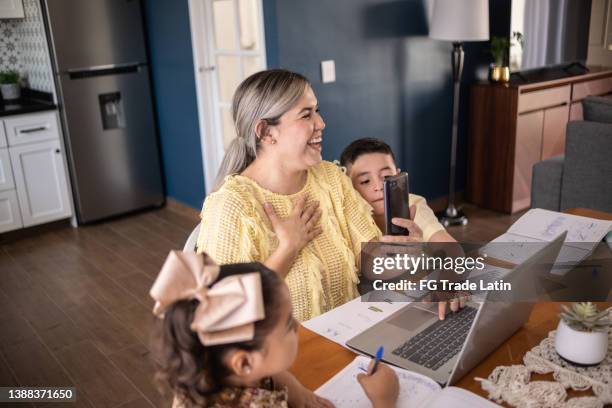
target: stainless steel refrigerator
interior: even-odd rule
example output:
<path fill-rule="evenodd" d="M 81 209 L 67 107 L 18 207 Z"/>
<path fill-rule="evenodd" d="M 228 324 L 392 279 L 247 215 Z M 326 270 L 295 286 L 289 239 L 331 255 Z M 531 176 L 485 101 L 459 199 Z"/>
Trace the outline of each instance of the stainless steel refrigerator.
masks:
<path fill-rule="evenodd" d="M 68 153 L 68 159 L 77 216 L 81 224 L 144 208 L 164 204 L 164 195 L 158 144 L 154 119 L 141 7 L 139 0 L 48 0 L 43 3 L 46 25 L 51 45 L 54 70 Z"/>

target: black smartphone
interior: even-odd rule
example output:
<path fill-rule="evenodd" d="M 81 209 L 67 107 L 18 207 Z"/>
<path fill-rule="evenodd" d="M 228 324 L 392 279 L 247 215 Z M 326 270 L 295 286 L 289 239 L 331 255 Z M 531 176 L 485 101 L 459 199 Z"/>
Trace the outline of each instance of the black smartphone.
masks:
<path fill-rule="evenodd" d="M 385 225 L 385 235 L 409 235 L 409 231 L 405 228 L 392 224 L 391 220 L 396 217 L 406 219 L 410 219 L 409 198 L 409 192 L 408 175 L 405 171 L 393 176 L 386 176 L 383 183 L 384 191 Z"/>

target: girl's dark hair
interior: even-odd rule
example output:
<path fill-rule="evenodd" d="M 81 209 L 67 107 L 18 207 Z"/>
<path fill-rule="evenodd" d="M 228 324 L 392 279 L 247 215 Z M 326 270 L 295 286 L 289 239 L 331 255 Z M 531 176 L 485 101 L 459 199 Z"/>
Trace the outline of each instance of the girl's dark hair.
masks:
<path fill-rule="evenodd" d="M 168 385 L 184 405 L 206 405 L 206 397 L 217 392 L 223 387 L 224 381 L 232 372 L 223 364 L 224 355 L 231 349 L 240 349 L 250 351 L 262 349 L 267 336 L 277 324 L 279 318 L 280 300 L 278 293 L 282 281 L 277 274 L 260 263 L 245 263 L 221 266 L 218 281 L 228 276 L 256 271 L 260 273 L 265 314 L 265 319 L 255 322 L 255 335 L 251 341 L 211 346 L 205 346 L 201 343 L 197 334 L 190 328 L 195 310 L 200 303 L 196 300 L 181 300 L 171 305 L 165 310 L 163 319 L 156 319 L 151 344 L 152 354 L 157 366 L 156 379 L 161 385 Z"/>
<path fill-rule="evenodd" d="M 340 160 L 341 165 L 345 167 L 351 166 L 361 155 L 371 153 L 381 153 L 390 155 L 395 162 L 395 157 L 389 145 L 382 140 L 374 138 L 360 138 L 362 139 L 355 140 L 344 149 L 341 155 Z"/>

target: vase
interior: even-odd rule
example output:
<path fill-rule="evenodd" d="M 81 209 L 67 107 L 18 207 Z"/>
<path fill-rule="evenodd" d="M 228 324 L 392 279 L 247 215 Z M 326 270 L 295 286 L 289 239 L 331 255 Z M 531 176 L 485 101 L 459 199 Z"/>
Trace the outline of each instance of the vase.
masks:
<path fill-rule="evenodd" d="M 510 78 L 510 72 L 509 67 L 506 66 L 492 65 L 490 67 L 490 80 L 494 82 L 509 82 Z"/>
<path fill-rule="evenodd" d="M 501 66 L 493 65 L 492 67 L 491 65 L 491 70 L 490 75 L 491 81 L 496 82 L 500 81 L 501 75 Z"/>
<path fill-rule="evenodd" d="M 571 363 L 579 365 L 586 365 L 586 366 L 599 364 L 606 356 L 608 348 L 608 330 L 587 332 L 576 330 L 567 325 L 563 319 L 561 319 L 557 328 L 555 336 L 555 348 L 558 354 L 564 359 Z"/>
<path fill-rule="evenodd" d="M 499 81 L 502 82 L 509 82 L 510 78 L 510 72 L 509 67 L 505 66 L 504 67 L 500 67 L 501 71 L 500 73 L 500 77 Z"/>
<path fill-rule="evenodd" d="M 12 100 L 19 99 L 20 95 L 20 88 L 19 84 L 2 84 L 1 86 L 0 84 L 0 89 L 2 96 L 3 100 Z"/>

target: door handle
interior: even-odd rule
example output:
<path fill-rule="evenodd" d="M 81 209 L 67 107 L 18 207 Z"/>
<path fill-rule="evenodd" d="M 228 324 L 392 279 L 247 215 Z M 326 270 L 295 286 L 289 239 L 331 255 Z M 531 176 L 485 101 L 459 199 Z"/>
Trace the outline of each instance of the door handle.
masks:
<path fill-rule="evenodd" d="M 211 72 L 215 70 L 217 68 L 214 65 L 212 66 L 203 66 L 199 67 L 199 72 Z"/>
<path fill-rule="evenodd" d="M 40 127 L 32 128 L 28 129 L 24 129 L 19 131 L 21 133 L 33 133 L 46 130 L 49 128 L 46 126 L 42 126 Z"/>

